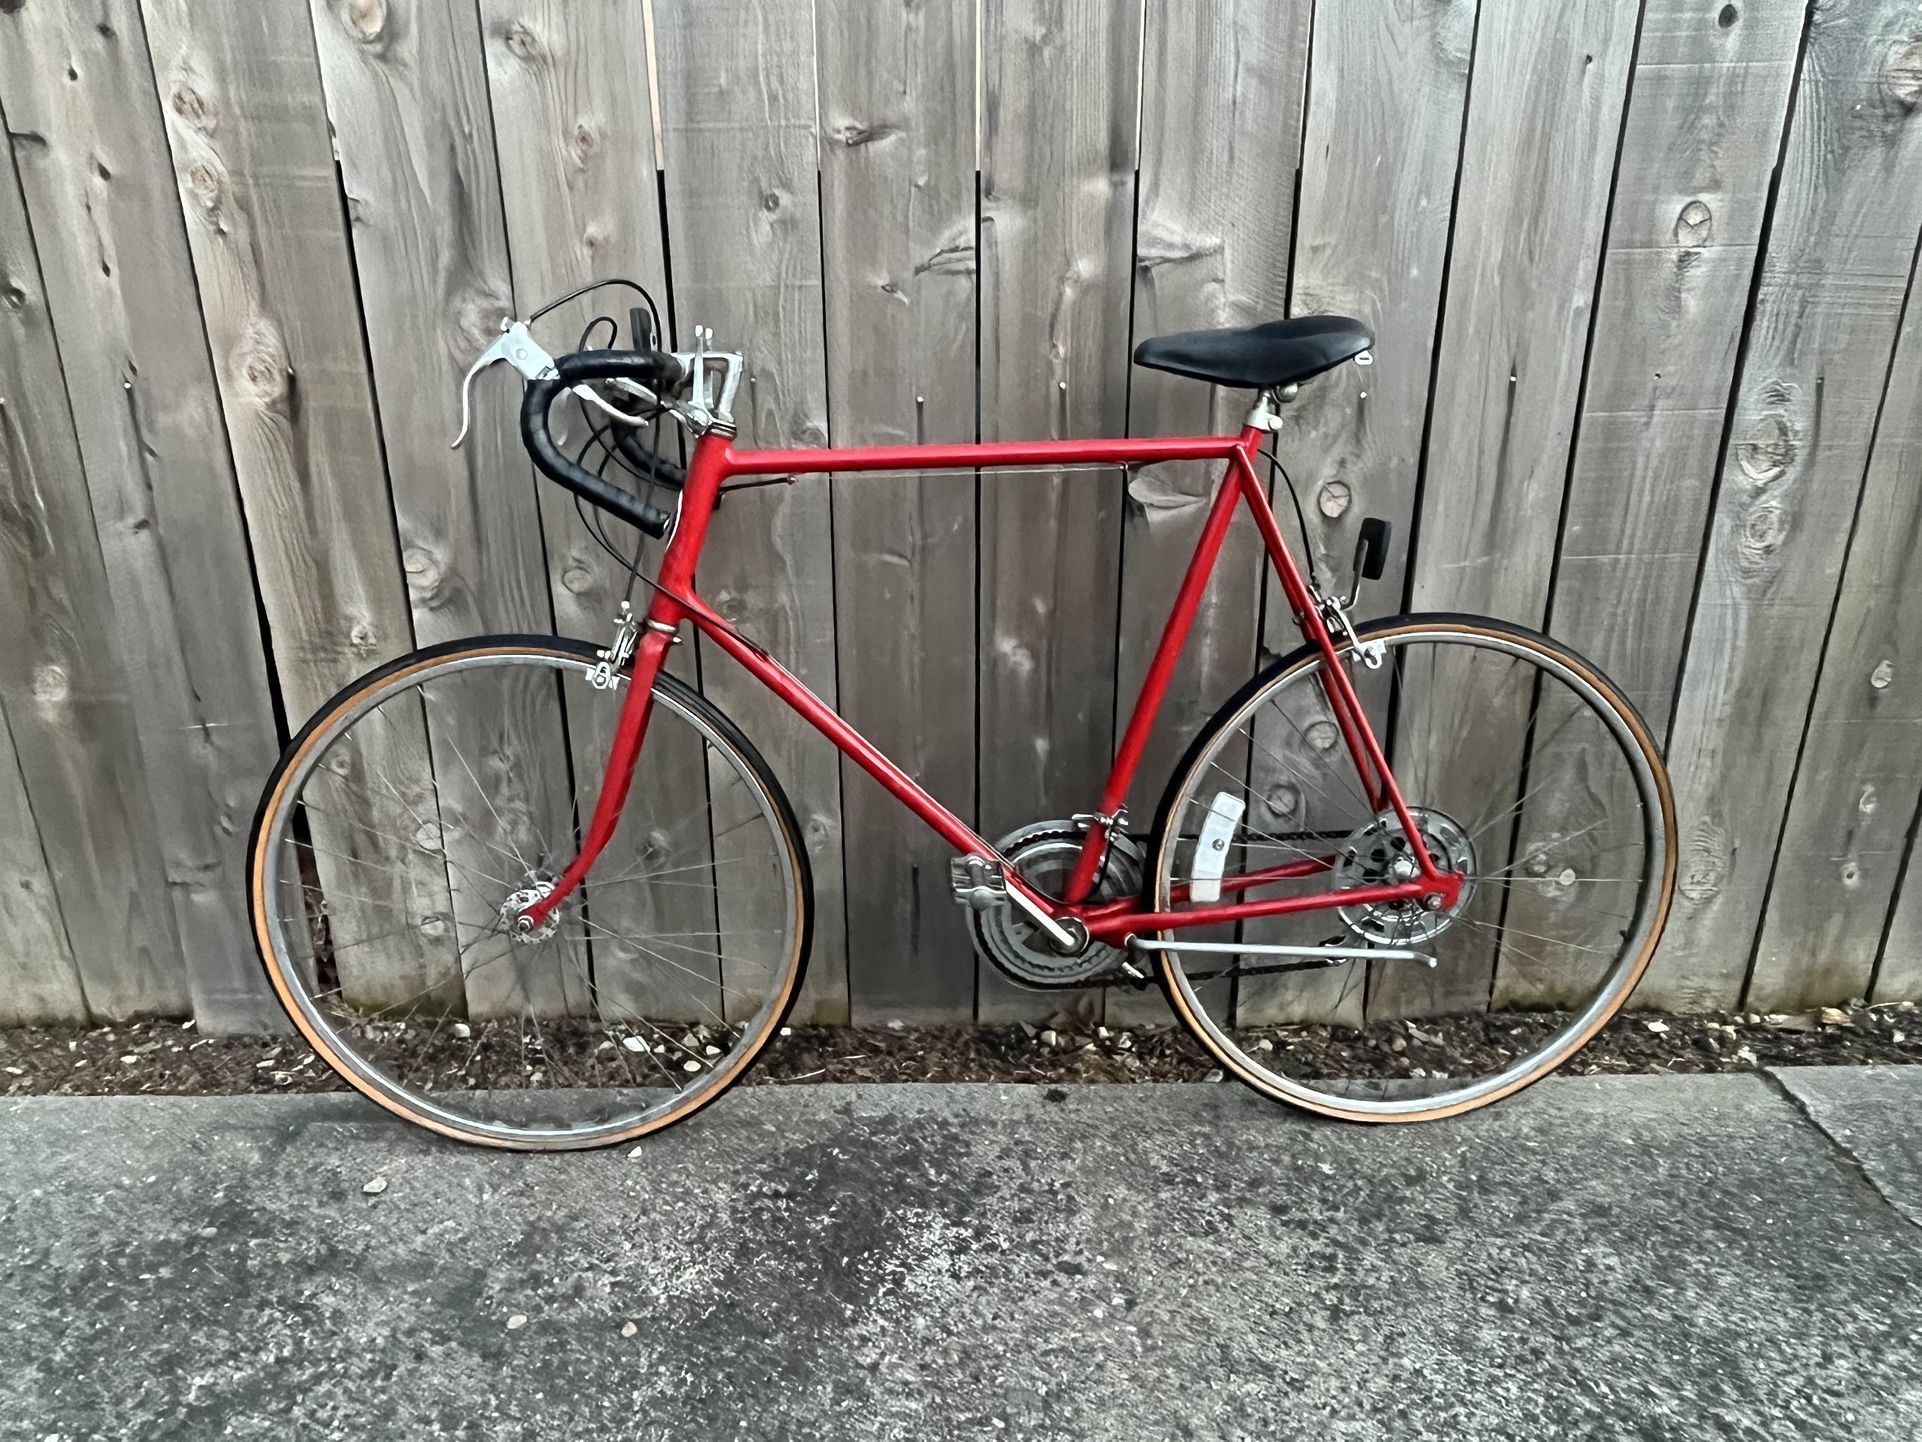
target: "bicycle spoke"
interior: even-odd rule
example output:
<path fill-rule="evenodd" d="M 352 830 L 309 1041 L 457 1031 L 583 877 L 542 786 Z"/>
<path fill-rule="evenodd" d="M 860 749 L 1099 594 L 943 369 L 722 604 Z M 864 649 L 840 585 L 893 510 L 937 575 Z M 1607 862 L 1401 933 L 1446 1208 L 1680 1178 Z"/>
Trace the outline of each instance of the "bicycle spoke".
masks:
<path fill-rule="evenodd" d="M 561 1145 L 634 1131 L 693 1110 L 738 1070 L 727 1059 L 765 1044 L 792 984 L 805 898 L 793 859 L 802 850 L 754 762 L 696 700 L 662 682 L 616 845 L 603 866 L 558 901 L 542 928 L 509 929 L 510 901 L 552 856 L 542 824 L 581 827 L 592 806 L 569 780 L 583 760 L 570 751 L 566 767 L 508 764 L 522 733 L 488 730 L 495 716 L 526 717 L 529 695 L 556 696 L 574 736 L 612 736 L 625 692 L 529 685 L 530 672 L 584 674 L 589 666 L 569 653 L 494 645 L 475 654 L 447 653 L 335 706 L 340 719 L 317 722 L 307 758 L 269 819 L 271 965 L 297 1000 L 296 1016 L 348 1079 L 408 1108 L 431 1096 L 436 1124 L 517 1144 Z M 439 784 L 414 760 L 426 736 L 443 764 Z M 467 727 L 456 740 L 439 722 L 458 715 Z"/>
<path fill-rule="evenodd" d="M 1290 823 L 1266 832 L 1243 817 L 1231 834 L 1251 873 L 1277 861 L 1317 859 L 1324 869 L 1288 879 L 1326 907 L 1249 920 L 1247 944 L 1300 948 L 1279 954 L 1236 950 L 1233 969 L 1174 967 L 1183 1008 L 1216 1055 L 1277 1094 L 1342 1113 L 1427 1114 L 1490 1100 L 1496 1080 L 1539 1075 L 1580 1042 L 1574 1019 L 1620 1004 L 1651 941 L 1654 913 L 1644 899 L 1660 878 L 1659 835 L 1644 823 L 1655 801 L 1656 764 L 1626 726 L 1610 724 L 1608 697 L 1550 647 L 1501 627 L 1452 621 L 1381 628 L 1388 663 L 1376 677 L 1350 664 L 1355 683 L 1371 696 L 1388 683 L 1387 749 L 1409 815 L 1379 817 L 1358 792 L 1345 743 L 1318 751 L 1309 740 L 1333 723 L 1315 660 L 1279 671 L 1207 733 L 1175 784 L 1150 897 L 1156 908 L 1209 904 L 1171 898 L 1192 869 L 1193 843 L 1219 789 L 1250 802 L 1275 782 L 1295 788 L 1271 809 Z M 1465 878 L 1458 898 L 1381 895 L 1415 876 L 1408 822 L 1438 866 Z M 1315 960 L 1322 946 L 1414 951 L 1436 960 L 1433 968 L 1407 959 Z M 1510 1023 L 1476 1016 L 1495 997 L 1501 1005 L 1553 1006 Z M 1244 753 L 1274 781 L 1240 783 L 1234 771 Z M 1233 990 L 1201 986 L 1221 973 L 1237 978 Z M 1598 874 L 1577 877 L 1564 858 Z M 1375 900 L 1341 899 L 1350 888 Z"/>

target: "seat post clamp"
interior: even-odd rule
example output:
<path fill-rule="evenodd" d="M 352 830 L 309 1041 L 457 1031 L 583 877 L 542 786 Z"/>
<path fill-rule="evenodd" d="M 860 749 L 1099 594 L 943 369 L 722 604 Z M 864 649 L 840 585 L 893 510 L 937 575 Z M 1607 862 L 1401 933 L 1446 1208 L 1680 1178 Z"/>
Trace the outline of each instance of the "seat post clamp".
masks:
<path fill-rule="evenodd" d="M 1283 427 L 1283 419 L 1278 408 L 1281 399 L 1273 389 L 1269 388 L 1258 392 L 1255 402 L 1245 418 L 1244 425 L 1268 432 L 1279 432 Z M 1295 390 L 1291 385 L 1289 391 Z"/>

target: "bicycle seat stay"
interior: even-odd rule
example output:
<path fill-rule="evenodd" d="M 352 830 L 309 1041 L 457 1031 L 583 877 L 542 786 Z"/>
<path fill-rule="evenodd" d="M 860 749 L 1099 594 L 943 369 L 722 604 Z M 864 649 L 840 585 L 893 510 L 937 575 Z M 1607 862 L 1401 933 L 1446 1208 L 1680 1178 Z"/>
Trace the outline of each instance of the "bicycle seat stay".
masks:
<path fill-rule="evenodd" d="M 1237 388 L 1279 388 L 1306 380 L 1368 351 L 1374 339 L 1364 322 L 1340 315 L 1313 315 L 1240 327 L 1177 333 L 1145 339 L 1134 351 L 1134 362 L 1145 367 Z"/>

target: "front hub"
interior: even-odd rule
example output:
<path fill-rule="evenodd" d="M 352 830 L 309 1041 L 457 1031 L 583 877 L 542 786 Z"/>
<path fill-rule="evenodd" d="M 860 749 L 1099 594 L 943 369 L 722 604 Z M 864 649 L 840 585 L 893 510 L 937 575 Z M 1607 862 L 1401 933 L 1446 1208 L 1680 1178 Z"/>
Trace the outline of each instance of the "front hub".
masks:
<path fill-rule="evenodd" d="M 506 933 L 515 940 L 527 944 L 534 944 L 549 939 L 558 931 L 560 924 L 560 907 L 550 913 L 544 922 L 537 925 L 526 912 L 554 891 L 554 879 L 529 871 L 527 886 L 510 894 L 502 904 L 500 913 Z"/>

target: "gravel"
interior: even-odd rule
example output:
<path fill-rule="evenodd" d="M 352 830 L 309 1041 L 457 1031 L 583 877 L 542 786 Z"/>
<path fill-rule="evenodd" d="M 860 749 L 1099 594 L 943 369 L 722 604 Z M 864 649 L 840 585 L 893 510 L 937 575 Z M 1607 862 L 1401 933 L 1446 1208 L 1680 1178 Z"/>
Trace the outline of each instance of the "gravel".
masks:
<path fill-rule="evenodd" d="M 747 1079 L 752 1084 L 868 1082 L 1190 1082 L 1219 1077 L 1217 1065 L 1185 1031 L 1099 1027 L 1064 1013 L 1046 1026 L 854 1029 L 805 1027 L 785 1028 Z M 37 1027 L 0 1030 L 0 1095 L 44 1095 L 302 1093 L 345 1089 L 343 1084 L 294 1035 L 204 1037 L 191 1024 L 155 1020 L 95 1028 Z M 1900 1064 L 1922 1063 L 1922 1017 L 1912 1002 L 1783 1015 L 1631 1013 L 1617 1018 L 1562 1070 L 1569 1075 L 1749 1071 L 1764 1066 Z M 1515 1031 L 1553 1027 L 1552 1017 L 1487 1016 L 1408 1024 L 1378 1023 L 1363 1031 L 1334 1027 L 1271 1028 L 1244 1036 L 1245 1047 L 1286 1049 L 1293 1067 L 1388 1075 L 1419 1067 L 1457 1071 L 1513 1049 Z"/>

